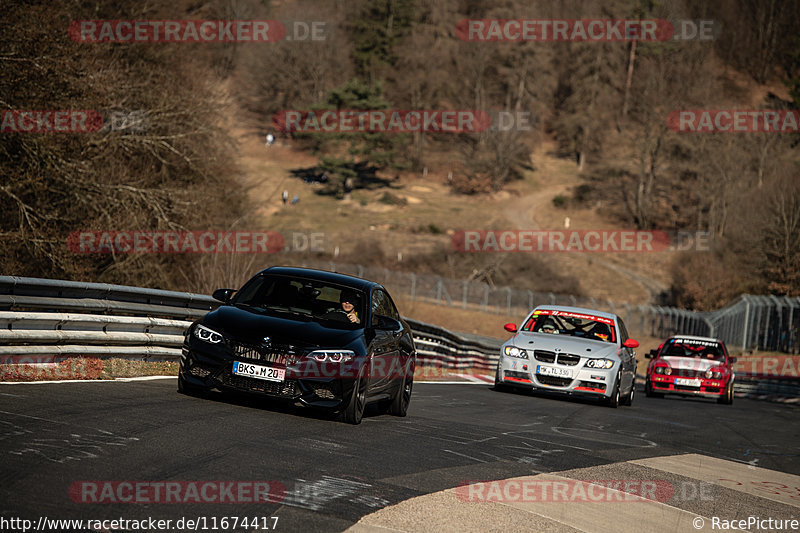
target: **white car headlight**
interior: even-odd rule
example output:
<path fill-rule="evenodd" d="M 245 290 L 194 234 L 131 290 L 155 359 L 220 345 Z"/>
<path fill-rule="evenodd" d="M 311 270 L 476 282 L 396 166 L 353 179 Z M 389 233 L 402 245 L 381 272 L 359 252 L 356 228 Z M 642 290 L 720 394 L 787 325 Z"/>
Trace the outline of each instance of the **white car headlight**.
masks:
<path fill-rule="evenodd" d="M 306 355 L 307 357 L 315 359 L 316 361 L 323 362 L 328 361 L 336 363 L 346 363 L 352 361 L 355 357 L 355 352 L 348 350 L 315 350 Z"/>
<path fill-rule="evenodd" d="M 584 365 L 589 368 L 604 369 L 608 369 L 614 366 L 614 361 L 610 359 L 602 358 L 595 359 L 589 359 Z"/>
<path fill-rule="evenodd" d="M 214 344 L 222 342 L 223 336 L 217 332 L 211 329 L 201 325 L 198 325 L 194 331 L 194 335 L 201 340 Z"/>
<path fill-rule="evenodd" d="M 512 357 L 524 359 L 529 359 L 526 351 L 515 346 L 505 346 L 504 351 L 505 355 Z"/>

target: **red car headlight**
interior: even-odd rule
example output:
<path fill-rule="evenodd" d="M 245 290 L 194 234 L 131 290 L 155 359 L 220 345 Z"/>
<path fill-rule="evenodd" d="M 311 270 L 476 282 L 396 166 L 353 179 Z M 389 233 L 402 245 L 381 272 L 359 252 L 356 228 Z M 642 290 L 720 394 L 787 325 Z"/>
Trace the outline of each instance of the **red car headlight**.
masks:
<path fill-rule="evenodd" d="M 672 370 L 670 366 L 666 365 L 660 365 L 655 367 L 654 372 L 656 374 L 670 375 L 672 374 Z"/>

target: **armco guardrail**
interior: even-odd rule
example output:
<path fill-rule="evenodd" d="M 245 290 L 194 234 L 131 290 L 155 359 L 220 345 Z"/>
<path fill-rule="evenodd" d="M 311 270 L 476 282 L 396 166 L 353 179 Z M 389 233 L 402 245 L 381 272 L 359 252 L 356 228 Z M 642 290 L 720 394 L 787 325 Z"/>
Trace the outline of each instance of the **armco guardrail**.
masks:
<path fill-rule="evenodd" d="M 501 341 L 494 343 L 477 341 L 464 338 L 440 327 L 411 319 L 404 318 L 412 329 L 419 359 L 424 361 L 440 363 L 442 367 L 463 370 L 472 369 L 488 371 L 493 370 L 498 360 Z"/>
<path fill-rule="evenodd" d="M 178 360 L 185 331 L 193 320 L 216 308 L 220 303 L 206 295 L 114 285 L 4 276 L 0 276 L 0 356 L 41 355 L 83 355 Z M 434 363 L 444 368 L 489 370 L 496 363 L 500 340 L 495 344 L 466 339 L 434 325 L 407 319 L 413 331 L 420 361 Z"/>
<path fill-rule="evenodd" d="M 12 359 L 22 356 L 74 356 L 121 357 L 154 360 L 178 360 L 185 331 L 193 320 L 218 307 L 220 303 L 206 295 L 114 285 L 4 276 L 0 276 L 0 357 Z M 500 340 L 467 338 L 437 326 L 406 318 L 414 334 L 419 360 L 445 369 L 493 371 L 499 354 Z M 800 397 L 800 380 L 793 376 L 778 377 L 741 369 L 737 381 L 737 394 L 757 398 Z M 788 363 L 782 360 L 776 364 L 782 368 Z"/>
<path fill-rule="evenodd" d="M 209 296 L 189 293 L 98 283 L 89 283 L 10 276 L 0 276 L 0 310 L 41 310 L 65 312 L 94 313 L 147 316 L 181 319 L 195 319 L 216 308 L 220 303 Z"/>
<path fill-rule="evenodd" d="M 191 323 L 187 321 L 157 318 L 51 312 L 0 311 L 0 355 L 67 355 L 72 354 L 95 355 L 113 354 L 117 348 L 124 348 L 124 352 L 136 354 L 139 350 L 148 357 L 175 358 L 180 356 L 180 348 L 185 330 Z"/>

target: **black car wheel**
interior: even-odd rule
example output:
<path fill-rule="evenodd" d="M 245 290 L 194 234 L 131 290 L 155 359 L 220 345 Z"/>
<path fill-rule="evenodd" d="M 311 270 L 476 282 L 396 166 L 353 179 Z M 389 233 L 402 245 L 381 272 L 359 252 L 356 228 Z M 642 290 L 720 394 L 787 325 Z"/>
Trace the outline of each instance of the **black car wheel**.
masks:
<path fill-rule="evenodd" d="M 613 408 L 617 408 L 620 404 L 620 386 L 621 374 L 618 374 L 616 379 L 614 388 L 612 394 L 606 401 L 608 406 Z"/>
<path fill-rule="evenodd" d="M 364 378 L 364 366 L 359 373 L 359 375 L 354 384 L 348 404 L 342 412 L 342 418 L 345 422 L 356 425 L 360 424 L 362 419 L 365 408 L 366 396 L 366 381 Z"/>
<path fill-rule="evenodd" d="M 633 383 L 632 381 L 630 392 L 624 398 L 622 402 L 623 405 L 627 406 L 631 406 L 634 398 L 635 392 L 635 377 Z"/>
<path fill-rule="evenodd" d="M 663 393 L 658 393 L 653 390 L 652 384 L 648 377 L 646 381 L 645 388 L 645 395 L 648 397 L 660 398 L 663 397 Z"/>
<path fill-rule="evenodd" d="M 733 385 L 733 381 L 731 380 L 726 388 L 724 395 L 717 399 L 718 403 L 727 405 L 731 405 L 733 402 L 734 394 Z"/>
<path fill-rule="evenodd" d="M 399 388 L 391 402 L 389 410 L 389 414 L 400 417 L 405 417 L 410 401 L 413 385 L 413 371 L 412 374 L 405 377 L 401 387 Z"/>
<path fill-rule="evenodd" d="M 500 366 L 498 362 L 498 366 L 496 371 L 493 390 L 501 392 L 506 392 L 509 390 L 508 387 L 501 383 L 499 379 Z"/>
<path fill-rule="evenodd" d="M 193 385 L 187 382 L 181 373 L 179 373 L 178 378 L 178 391 L 179 393 L 191 396 L 201 396 L 206 390 L 206 389 Z"/>

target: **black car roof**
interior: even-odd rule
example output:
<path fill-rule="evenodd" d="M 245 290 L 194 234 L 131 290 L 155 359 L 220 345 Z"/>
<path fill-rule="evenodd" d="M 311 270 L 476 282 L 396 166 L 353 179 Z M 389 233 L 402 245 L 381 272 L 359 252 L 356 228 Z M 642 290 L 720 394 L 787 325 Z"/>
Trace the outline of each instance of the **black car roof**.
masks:
<path fill-rule="evenodd" d="M 356 289 L 366 292 L 372 287 L 380 287 L 380 284 L 361 278 L 344 274 L 315 269 L 296 267 L 273 266 L 259 272 L 258 275 L 265 274 L 273 274 L 295 276 L 331 283 L 347 286 Z"/>

